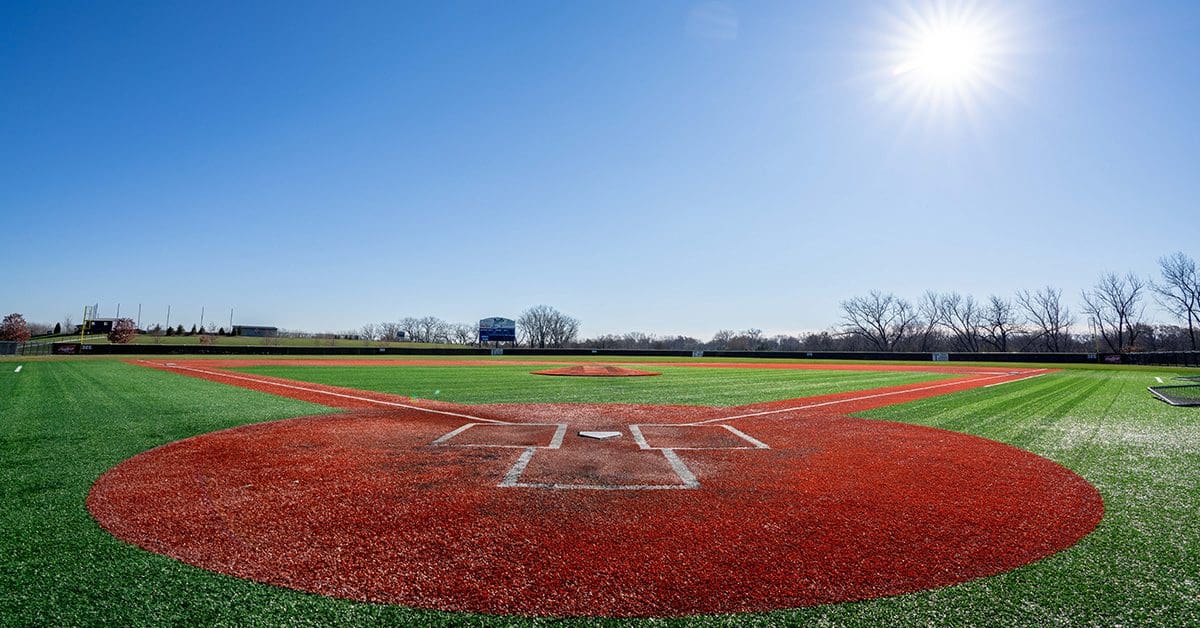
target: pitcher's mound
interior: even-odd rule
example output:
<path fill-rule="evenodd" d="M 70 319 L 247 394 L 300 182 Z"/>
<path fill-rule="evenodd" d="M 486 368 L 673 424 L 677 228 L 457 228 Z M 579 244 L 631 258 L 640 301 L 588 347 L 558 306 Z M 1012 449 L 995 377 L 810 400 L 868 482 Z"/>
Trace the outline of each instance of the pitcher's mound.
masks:
<path fill-rule="evenodd" d="M 578 365 L 573 366 L 532 372 L 537 375 L 597 377 L 618 377 L 651 376 L 660 375 L 661 373 L 626 368 L 607 365 Z"/>

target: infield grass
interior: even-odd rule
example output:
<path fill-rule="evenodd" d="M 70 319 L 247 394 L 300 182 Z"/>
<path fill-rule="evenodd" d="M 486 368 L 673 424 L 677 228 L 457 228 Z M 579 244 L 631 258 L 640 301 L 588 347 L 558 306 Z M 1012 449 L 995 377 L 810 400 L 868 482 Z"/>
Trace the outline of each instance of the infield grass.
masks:
<path fill-rule="evenodd" d="M 242 424 L 331 411 L 324 407 L 108 360 L 27 361 L 19 374 L 6 367 L 0 376 L 0 625 L 159 625 L 164 624 L 309 625 L 525 623 L 524 619 L 440 613 L 330 599 L 210 573 L 122 543 L 98 528 L 83 506 L 91 483 L 107 469 L 135 453 L 176 439 Z M 1096 531 L 1066 551 L 1009 573 L 938 590 L 877 600 L 761 614 L 662 620 L 666 623 L 850 625 L 1152 625 L 1200 625 L 1200 410 L 1167 406 L 1145 391 L 1155 375 L 1167 378 L 1185 371 L 1165 369 L 1074 370 L 991 388 L 972 390 L 872 411 L 865 418 L 925 424 L 975 434 L 1016 445 L 1062 463 L 1098 486 L 1106 502 L 1106 514 Z M 633 378 L 662 388 L 651 398 L 679 400 L 697 387 L 710 389 L 708 399 L 741 404 L 738 394 L 717 391 L 726 370 L 679 369 L 700 379 Z M 453 394 L 493 401 L 501 391 L 466 375 Z M 592 389 L 585 398 L 615 402 L 637 396 L 615 390 Z M 588 380 L 545 377 L 532 386 L 589 386 Z M 542 401 L 563 391 L 536 388 L 519 391 L 525 401 Z M 755 394 L 773 391 L 772 371 L 754 371 L 751 379 L 766 382 Z M 437 373 L 422 385 L 437 385 L 448 377 Z"/>
<path fill-rule="evenodd" d="M 535 375 L 530 372 L 551 367 L 520 365 L 413 367 L 407 366 L 297 366 L 271 365 L 232 369 L 242 372 L 343 387 L 461 403 L 619 403 L 730 406 L 938 380 L 961 376 L 913 372 L 734 369 L 707 369 L 691 367 L 653 367 L 661 376 L 621 377 L 580 377 Z"/>

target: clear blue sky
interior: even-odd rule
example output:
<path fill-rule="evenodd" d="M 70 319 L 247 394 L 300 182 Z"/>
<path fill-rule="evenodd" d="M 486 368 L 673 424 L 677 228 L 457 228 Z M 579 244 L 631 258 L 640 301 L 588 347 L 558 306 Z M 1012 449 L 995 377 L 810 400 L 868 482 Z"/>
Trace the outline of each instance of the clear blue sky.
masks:
<path fill-rule="evenodd" d="M 712 2 L 248 3 L 5 3 L 0 6 L 0 207 L 4 220 L 0 309 L 50 323 L 99 301 L 103 316 L 143 308 L 143 321 L 196 322 L 202 307 L 223 323 L 234 306 L 237 320 L 320 332 L 425 313 L 464 322 L 547 303 L 582 319 L 585 335 L 634 330 L 710 337 L 720 327 L 793 333 L 837 322 L 839 301 L 877 287 L 915 299 L 926 289 L 1005 294 L 1050 283 L 1073 300 L 1105 270 L 1154 273 L 1158 257 L 1178 250 L 1200 256 L 1200 2 L 1033 2 L 976 8 L 1001 42 L 970 105 L 944 107 L 897 92 L 894 55 L 905 17 L 930 11 L 926 3 Z"/>

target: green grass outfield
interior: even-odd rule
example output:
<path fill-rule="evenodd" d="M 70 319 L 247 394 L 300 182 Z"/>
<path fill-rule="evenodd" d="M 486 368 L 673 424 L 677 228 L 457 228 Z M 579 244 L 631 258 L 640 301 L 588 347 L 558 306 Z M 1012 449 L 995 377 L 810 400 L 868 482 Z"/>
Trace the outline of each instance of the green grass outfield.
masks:
<path fill-rule="evenodd" d="M 130 546 L 104 533 L 88 515 L 83 503 L 91 483 L 111 466 L 140 451 L 178 439 L 236 425 L 330 411 L 319 406 L 99 358 L 0 360 L 0 625 L 59 625 L 236 624 L 241 625 L 522 623 L 526 620 L 421 611 L 323 598 L 214 574 Z M 973 390 L 872 411 L 863 416 L 944 427 L 1013 444 L 1064 464 L 1098 486 L 1106 502 L 1106 516 L 1095 532 L 1067 551 L 1005 574 L 938 590 L 870 601 L 759 614 L 665 620 L 661 623 L 864 625 L 1198 625 L 1200 616 L 1200 409 L 1171 407 L 1153 398 L 1144 387 L 1187 371 L 1164 368 L 1087 367 L 997 387 Z M 887 385 L 879 380 L 851 382 L 836 376 L 893 376 L 886 373 L 791 372 L 797 381 L 774 379 L 776 371 L 671 369 L 666 376 L 622 381 L 619 387 L 640 386 L 636 394 L 593 387 L 577 399 L 618 402 L 623 397 L 677 402 L 692 395 L 718 405 L 792 394 L 816 394 L 844 387 Z M 341 385 L 426 387 L 453 379 L 435 368 L 407 367 L 391 381 L 387 369 L 346 367 Z M 503 393 L 528 402 L 569 399 L 568 390 L 539 388 L 596 380 L 519 377 L 528 367 L 513 367 Z M 495 400 L 486 379 L 464 376 L 440 395 Z M 305 378 L 328 377 L 313 370 Z"/>

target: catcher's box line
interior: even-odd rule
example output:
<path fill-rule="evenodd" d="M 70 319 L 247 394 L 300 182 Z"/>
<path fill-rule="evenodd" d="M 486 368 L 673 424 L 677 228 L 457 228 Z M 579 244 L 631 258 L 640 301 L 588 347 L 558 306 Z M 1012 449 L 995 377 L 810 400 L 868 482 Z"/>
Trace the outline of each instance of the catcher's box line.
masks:
<path fill-rule="evenodd" d="M 160 365 L 167 368 L 190 371 L 220 377 L 248 381 L 270 386 L 274 386 L 358 401 L 393 407 L 397 407 L 430 413 L 468 419 L 475 421 L 500 424 L 513 424 L 508 421 L 492 419 L 465 414 L 428 408 L 395 402 L 391 402 L 324 390 L 281 383 L 276 381 L 260 379 L 237 375 L 222 371 L 213 371 L 165 363 Z M 152 364 L 153 362 L 141 361 Z"/>

